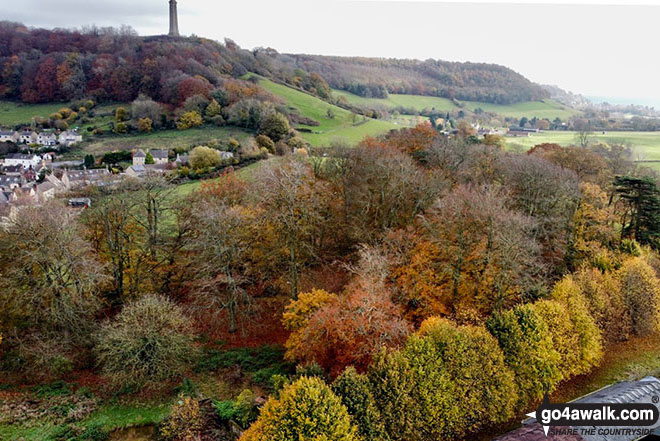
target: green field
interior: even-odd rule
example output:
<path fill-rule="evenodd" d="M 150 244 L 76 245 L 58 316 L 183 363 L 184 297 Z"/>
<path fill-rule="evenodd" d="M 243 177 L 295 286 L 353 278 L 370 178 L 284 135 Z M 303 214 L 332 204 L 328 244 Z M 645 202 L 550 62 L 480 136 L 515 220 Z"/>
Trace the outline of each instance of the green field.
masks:
<path fill-rule="evenodd" d="M 332 90 L 335 95 L 345 97 L 350 104 L 374 107 L 374 108 L 383 107 L 387 109 L 393 109 L 397 107 L 402 107 L 420 112 L 433 109 L 440 112 L 455 111 L 463 108 L 472 111 L 479 108 L 484 111 L 498 114 L 505 117 L 521 118 L 525 116 L 529 118 L 547 118 L 552 120 L 558 117 L 563 120 L 578 113 L 574 110 L 548 99 L 542 101 L 526 102 L 509 105 L 502 105 L 487 103 L 466 101 L 461 103 L 462 107 L 445 98 L 414 95 L 390 94 L 387 99 L 365 98 L 341 90 Z"/>
<path fill-rule="evenodd" d="M 633 150 L 633 160 L 639 161 L 644 165 L 654 169 L 660 171 L 660 162 L 643 162 L 646 161 L 660 161 L 660 132 L 596 132 L 592 135 L 591 143 L 596 143 L 601 142 L 609 144 L 621 144 L 631 146 Z M 576 132 L 566 131 L 547 131 L 542 133 L 532 134 L 526 138 L 506 138 L 508 147 L 513 150 L 526 150 L 538 144 L 545 143 L 554 143 L 563 146 L 576 145 Z"/>
<path fill-rule="evenodd" d="M 259 84 L 265 89 L 284 100 L 288 106 L 296 108 L 300 114 L 318 121 L 320 125 L 315 127 L 303 125 L 298 127 L 310 129 L 314 133 L 300 133 L 304 138 L 314 146 L 324 146 L 336 141 L 342 141 L 352 144 L 356 144 L 366 136 L 383 134 L 392 129 L 397 129 L 401 126 L 388 121 L 369 119 L 363 120 L 363 116 L 356 116 L 356 122 L 353 121 L 353 113 L 334 105 L 325 102 L 318 98 L 308 94 L 260 77 Z M 329 108 L 334 112 L 334 118 L 330 118 L 326 115 Z"/>
<path fill-rule="evenodd" d="M 34 104 L 24 104 L 5 101 L 0 101 L 0 126 L 5 127 L 12 127 L 21 124 L 30 124 L 33 117 L 37 116 L 46 117 L 62 108 L 68 105 L 65 103 Z"/>
<path fill-rule="evenodd" d="M 172 149 L 180 147 L 187 148 L 202 145 L 216 139 L 224 141 L 232 137 L 244 143 L 252 134 L 235 127 L 210 127 L 181 131 L 175 130 L 159 131 L 148 134 L 141 134 L 121 136 L 114 135 L 106 138 L 94 139 L 83 144 L 82 148 L 85 152 L 100 155 L 107 152 L 119 150 L 131 150 L 135 148 L 148 149 Z"/>

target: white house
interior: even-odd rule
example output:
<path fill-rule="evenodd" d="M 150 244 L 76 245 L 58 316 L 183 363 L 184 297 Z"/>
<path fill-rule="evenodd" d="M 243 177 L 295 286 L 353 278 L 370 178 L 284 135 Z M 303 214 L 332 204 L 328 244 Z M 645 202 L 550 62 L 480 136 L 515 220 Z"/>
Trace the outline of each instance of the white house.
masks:
<path fill-rule="evenodd" d="M 59 134 L 59 143 L 67 146 L 71 146 L 77 143 L 82 142 L 84 136 L 74 131 L 65 131 Z"/>
<path fill-rule="evenodd" d="M 34 154 L 25 154 L 16 153 L 7 155 L 4 161 L 4 165 L 7 166 L 21 165 L 24 169 L 28 169 L 31 167 L 36 169 L 41 161 L 41 159 L 38 155 Z"/>
<path fill-rule="evenodd" d="M 0 131 L 0 142 L 12 142 L 16 143 L 18 140 L 19 136 L 17 132 L 13 131 Z"/>

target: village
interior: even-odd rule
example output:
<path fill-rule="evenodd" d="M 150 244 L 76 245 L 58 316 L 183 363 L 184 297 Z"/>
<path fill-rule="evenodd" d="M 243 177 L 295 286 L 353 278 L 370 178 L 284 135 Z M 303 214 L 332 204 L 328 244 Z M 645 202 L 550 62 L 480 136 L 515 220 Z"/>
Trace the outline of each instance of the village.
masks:
<path fill-rule="evenodd" d="M 56 161 L 56 155 L 51 152 L 41 154 L 33 153 L 12 153 L 0 160 L 0 225 L 14 218 L 22 206 L 42 204 L 50 200 L 87 186 L 108 187 L 116 186 L 126 179 L 139 179 L 149 176 L 155 176 L 173 172 L 189 163 L 189 156 L 185 154 L 178 154 L 171 159 L 169 150 L 157 149 L 146 151 L 139 149 L 132 149 L 132 164 L 120 173 L 113 173 L 108 166 L 100 168 L 85 168 L 83 161 Z M 90 206 L 90 199 L 70 198 L 67 203 L 73 207 Z M 230 152 L 222 152 L 221 159 L 230 160 L 235 156 Z"/>

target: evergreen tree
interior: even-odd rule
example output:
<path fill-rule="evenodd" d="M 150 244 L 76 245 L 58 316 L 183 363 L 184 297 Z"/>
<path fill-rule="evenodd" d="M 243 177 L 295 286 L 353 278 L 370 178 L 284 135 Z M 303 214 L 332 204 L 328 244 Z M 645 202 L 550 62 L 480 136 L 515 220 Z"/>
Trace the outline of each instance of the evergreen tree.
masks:
<path fill-rule="evenodd" d="M 630 237 L 642 244 L 648 244 L 657 248 L 660 235 L 660 193 L 655 182 L 649 177 L 640 178 L 627 176 L 617 176 L 614 183 L 616 192 L 624 202 L 627 207 L 622 216 L 621 222 L 622 228 L 622 237 Z"/>

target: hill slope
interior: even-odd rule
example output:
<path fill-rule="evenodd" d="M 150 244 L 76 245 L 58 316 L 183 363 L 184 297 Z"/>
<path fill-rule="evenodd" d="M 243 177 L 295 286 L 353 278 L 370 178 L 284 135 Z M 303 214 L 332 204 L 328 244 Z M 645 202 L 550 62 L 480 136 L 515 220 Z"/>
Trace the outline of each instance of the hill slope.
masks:
<path fill-rule="evenodd" d="M 316 97 L 306 93 L 261 77 L 259 77 L 259 85 L 271 93 L 283 99 L 287 106 L 295 108 L 299 114 L 321 123 L 317 126 L 300 124 L 295 127 L 301 130 L 301 135 L 314 146 L 328 145 L 334 141 L 342 141 L 354 145 L 367 135 L 377 135 L 385 133 L 390 130 L 399 127 L 391 122 L 361 117 L 337 106 L 328 103 Z"/>

